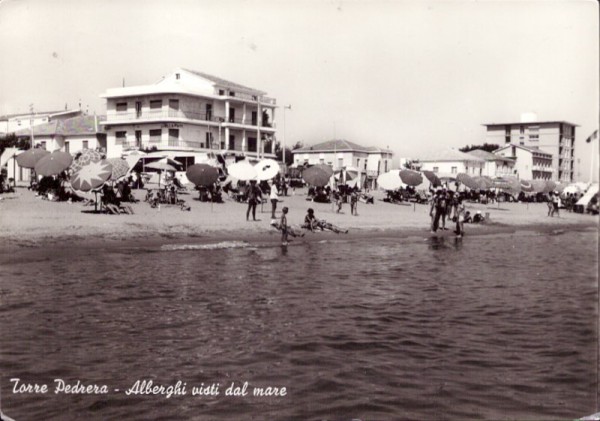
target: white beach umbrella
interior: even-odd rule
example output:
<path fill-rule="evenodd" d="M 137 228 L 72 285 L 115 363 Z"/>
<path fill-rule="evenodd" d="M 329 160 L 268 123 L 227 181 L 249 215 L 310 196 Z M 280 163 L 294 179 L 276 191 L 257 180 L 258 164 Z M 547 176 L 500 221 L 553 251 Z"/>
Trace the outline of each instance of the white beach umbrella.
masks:
<path fill-rule="evenodd" d="M 229 175 L 239 180 L 243 181 L 256 180 L 258 173 L 255 167 L 249 164 L 246 160 L 229 165 L 227 168 Z"/>
<path fill-rule="evenodd" d="M 394 190 L 398 189 L 404 185 L 401 179 L 399 174 L 400 170 L 391 170 L 386 173 L 379 175 L 377 179 L 377 183 L 380 188 L 384 190 Z"/>
<path fill-rule="evenodd" d="M 264 180 L 269 180 L 273 178 L 278 174 L 280 169 L 279 164 L 275 160 L 271 159 L 264 159 L 257 163 L 254 167 L 257 173 L 257 180 L 261 181 Z"/>

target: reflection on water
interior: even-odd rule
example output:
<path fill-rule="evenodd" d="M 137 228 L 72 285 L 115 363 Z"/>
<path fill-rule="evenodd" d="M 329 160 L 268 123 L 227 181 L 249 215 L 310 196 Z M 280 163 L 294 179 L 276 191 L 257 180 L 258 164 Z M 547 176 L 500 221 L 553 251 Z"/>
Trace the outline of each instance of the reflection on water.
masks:
<path fill-rule="evenodd" d="M 236 242 L 202 245 L 51 250 L 47 252 L 21 251 L 2 257 L 0 321 L 4 337 L 1 362 L 3 410 L 16 419 L 126 419 L 130 420 L 187 419 L 403 419 L 538 419 L 575 418 L 595 411 L 597 265 L 596 232 L 563 233 L 558 235 L 519 234 L 456 238 L 396 238 L 342 239 L 320 242 L 295 241 L 288 246 Z M 104 396 L 12 395 L 10 377 L 52 384 L 54 378 L 103 384 L 124 390 L 140 378 L 168 385 L 180 380 L 196 386 L 220 383 L 223 392 L 232 382 L 254 386 L 286 386 L 287 397 L 190 397 L 153 398 L 112 393 Z"/>

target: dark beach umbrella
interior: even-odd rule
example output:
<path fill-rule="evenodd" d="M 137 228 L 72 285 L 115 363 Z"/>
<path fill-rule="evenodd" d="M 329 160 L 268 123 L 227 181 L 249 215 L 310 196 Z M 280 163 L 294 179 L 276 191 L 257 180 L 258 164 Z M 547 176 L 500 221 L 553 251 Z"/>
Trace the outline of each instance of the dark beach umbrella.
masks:
<path fill-rule="evenodd" d="M 558 184 L 555 182 L 551 180 L 545 180 L 545 188 L 544 192 L 548 193 L 552 191 L 561 191 L 561 190 Z M 562 188 L 564 189 L 564 185 Z"/>
<path fill-rule="evenodd" d="M 219 174 L 218 169 L 207 164 L 195 164 L 187 168 L 186 175 L 188 180 L 197 186 L 209 186 L 213 184 L 218 180 Z"/>
<path fill-rule="evenodd" d="M 72 157 L 69 153 L 60 151 L 55 151 L 50 154 L 42 158 L 36 163 L 34 168 L 37 174 L 45 176 L 49 176 L 56 175 L 67 169 L 71 165 Z"/>
<path fill-rule="evenodd" d="M 330 177 L 334 174 L 334 172 L 331 166 L 324 164 L 318 164 L 311 167 L 309 168 L 313 168 L 318 169 L 324 172 Z"/>
<path fill-rule="evenodd" d="M 531 181 L 521 180 L 520 183 L 520 188 L 522 192 L 529 193 L 534 192 L 534 188 Z"/>
<path fill-rule="evenodd" d="M 303 171 L 302 176 L 306 183 L 314 186 L 321 187 L 327 185 L 334 171 L 329 171 L 321 165 L 316 165 Z"/>
<path fill-rule="evenodd" d="M 417 171 L 405 169 L 400 171 L 399 175 L 403 183 L 409 186 L 417 186 L 423 183 L 423 178 L 421 174 L 422 173 L 417 172 Z"/>
<path fill-rule="evenodd" d="M 470 189 L 475 190 L 479 190 L 480 188 L 479 184 L 472 177 L 465 173 L 461 173 L 457 174 L 457 181 L 463 184 Z"/>
<path fill-rule="evenodd" d="M 429 181 L 433 186 L 433 187 L 437 187 L 442 185 L 442 183 L 440 179 L 434 172 L 426 170 L 422 171 L 423 174 Z"/>
<path fill-rule="evenodd" d="M 475 176 L 477 177 L 473 177 L 474 181 L 479 185 L 479 189 L 482 190 L 486 190 L 490 189 L 494 187 L 492 180 L 486 177 L 482 176 Z"/>
<path fill-rule="evenodd" d="M 38 148 L 30 149 L 16 156 L 16 160 L 19 166 L 25 168 L 34 169 L 37 162 L 44 157 L 51 153 L 46 150 Z"/>
<path fill-rule="evenodd" d="M 545 193 L 547 188 L 546 180 L 542 180 L 538 179 L 539 180 L 535 180 L 531 181 L 532 188 L 535 193 Z"/>

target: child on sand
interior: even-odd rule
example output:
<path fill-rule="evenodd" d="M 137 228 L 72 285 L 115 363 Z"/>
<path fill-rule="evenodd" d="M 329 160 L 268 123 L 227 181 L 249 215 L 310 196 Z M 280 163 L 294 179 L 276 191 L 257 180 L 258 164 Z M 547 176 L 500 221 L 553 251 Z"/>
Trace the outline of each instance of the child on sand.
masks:
<path fill-rule="evenodd" d="M 305 217 L 304 223 L 301 227 L 309 230 L 314 232 L 315 228 L 318 228 L 322 231 L 326 229 L 332 231 L 336 233 L 348 233 L 348 230 L 344 230 L 330 223 L 329 223 L 324 220 L 320 220 L 315 217 L 313 208 L 309 208 Z"/>

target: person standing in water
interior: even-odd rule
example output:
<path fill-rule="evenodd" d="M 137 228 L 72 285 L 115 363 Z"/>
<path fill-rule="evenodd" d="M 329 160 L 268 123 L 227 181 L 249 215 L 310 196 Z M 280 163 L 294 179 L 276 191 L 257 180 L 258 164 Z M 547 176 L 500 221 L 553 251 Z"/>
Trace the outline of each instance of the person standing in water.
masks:
<path fill-rule="evenodd" d="M 282 210 L 282 214 L 280 222 L 281 229 L 282 235 L 282 243 L 283 247 L 288 245 L 288 231 L 287 218 L 288 208 L 283 206 Z"/>

